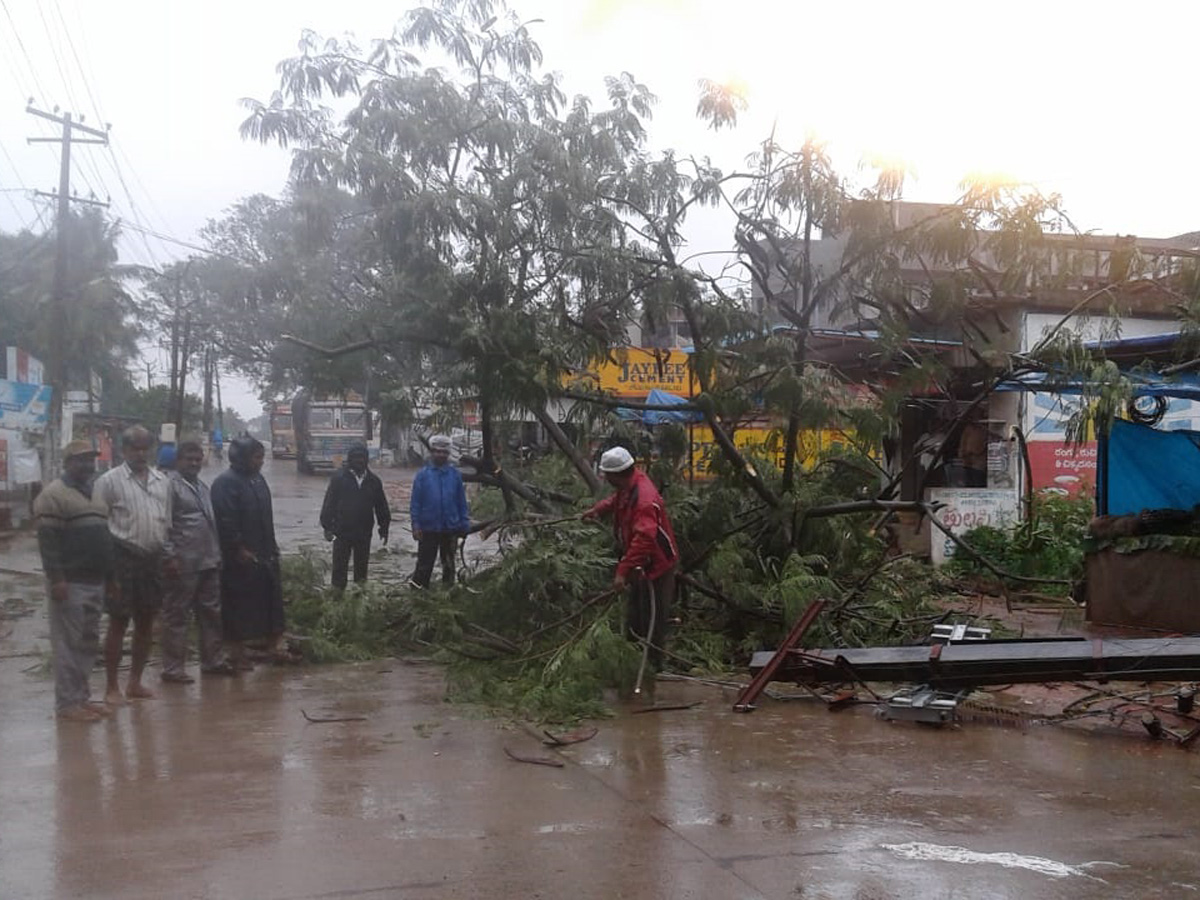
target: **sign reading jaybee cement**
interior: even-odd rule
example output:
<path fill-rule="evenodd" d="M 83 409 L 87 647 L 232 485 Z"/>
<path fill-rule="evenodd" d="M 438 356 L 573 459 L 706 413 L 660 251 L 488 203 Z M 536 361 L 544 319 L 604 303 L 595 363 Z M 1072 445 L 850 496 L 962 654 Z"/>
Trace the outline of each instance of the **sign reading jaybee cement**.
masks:
<path fill-rule="evenodd" d="M 596 389 L 629 398 L 644 397 L 654 389 L 685 397 L 693 396 L 689 355 L 679 350 L 658 350 L 632 347 L 616 349 L 611 360 L 601 360 L 588 373 L 589 380 L 594 380 Z"/>
<path fill-rule="evenodd" d="M 1019 503 L 1017 493 L 1013 490 L 1003 490 L 960 488 L 939 488 L 929 490 L 930 502 L 944 504 L 937 514 L 939 520 L 958 537 L 979 526 L 989 526 L 1001 529 L 1012 527 L 1019 519 Z M 930 525 L 931 541 L 931 560 L 936 565 L 940 565 L 955 554 L 958 548 L 950 538 L 935 526 Z"/>
<path fill-rule="evenodd" d="M 0 380 L 0 428 L 39 432 L 45 429 L 48 417 L 52 392 L 50 386 L 24 383 L 8 380 Z"/>

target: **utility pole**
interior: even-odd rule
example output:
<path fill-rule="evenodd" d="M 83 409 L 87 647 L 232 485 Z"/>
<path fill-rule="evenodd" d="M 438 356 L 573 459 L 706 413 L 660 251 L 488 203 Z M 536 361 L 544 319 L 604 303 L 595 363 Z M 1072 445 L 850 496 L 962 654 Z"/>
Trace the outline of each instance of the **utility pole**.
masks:
<path fill-rule="evenodd" d="M 202 419 L 202 433 L 207 441 L 211 434 L 213 422 L 213 398 L 214 352 L 212 346 L 207 346 L 204 351 L 203 369 L 204 373 L 204 385 Z"/>
<path fill-rule="evenodd" d="M 66 356 L 66 342 L 68 317 L 68 236 L 71 201 L 105 207 L 109 204 L 93 199 L 73 197 L 70 191 L 70 156 L 72 143 L 108 145 L 108 130 L 99 130 L 74 121 L 70 113 L 60 115 L 39 110 L 31 104 L 25 109 L 28 114 L 53 122 L 61 127 L 61 135 L 55 138 L 27 138 L 29 143 L 57 143 L 61 144 L 59 185 L 57 193 L 34 191 L 37 195 L 57 199 L 56 238 L 56 255 L 49 350 L 49 357 L 46 361 L 47 378 L 52 390 L 46 441 L 46 481 L 53 479 L 59 473 L 61 448 L 67 443 L 62 432 L 62 417 L 69 372 Z M 87 374 L 89 397 L 91 393 L 90 370 Z M 93 137 L 78 137 L 73 134 L 77 131 Z"/>

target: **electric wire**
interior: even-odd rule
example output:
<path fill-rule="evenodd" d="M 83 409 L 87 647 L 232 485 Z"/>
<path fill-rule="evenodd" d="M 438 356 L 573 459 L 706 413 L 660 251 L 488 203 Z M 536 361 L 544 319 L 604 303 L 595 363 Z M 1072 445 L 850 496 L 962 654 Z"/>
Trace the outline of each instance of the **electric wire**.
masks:
<path fill-rule="evenodd" d="M 161 211 L 125 151 L 122 142 L 111 137 L 104 158 L 116 176 L 129 206 L 129 216 L 141 227 L 170 234 L 166 216 Z M 75 43 L 70 26 L 63 15 L 58 0 L 54 0 L 66 40 L 98 121 L 106 123 L 107 119 L 97 92 L 92 92 L 91 85 L 96 79 L 91 64 L 91 57 L 86 28 L 81 28 L 79 46 Z M 119 159 L 124 161 L 124 165 L 129 171 L 135 185 L 139 188 L 151 211 L 159 220 L 155 223 L 148 214 L 141 209 L 126 179 Z M 82 45 L 82 54 L 78 51 Z"/>
<path fill-rule="evenodd" d="M 73 109 L 80 109 L 73 91 L 71 82 L 68 78 L 59 54 L 56 40 L 51 30 L 49 22 L 46 17 L 44 7 L 39 0 L 37 7 L 38 13 L 43 25 L 50 51 L 61 80 L 66 97 Z"/>
<path fill-rule="evenodd" d="M 39 3 L 39 11 L 64 88 L 69 100 L 77 109 L 81 107 L 70 70 L 70 62 L 73 62 L 98 124 L 103 127 L 106 120 L 96 92 L 91 83 L 94 79 L 89 73 L 59 3 L 54 0 L 54 12 L 59 28 L 52 28 L 43 6 Z M 113 193 L 96 159 L 90 154 L 78 153 L 72 157 L 72 170 L 94 198 L 107 200 L 120 219 L 133 219 L 135 223 L 144 224 L 143 218 L 112 155 L 111 135 L 108 144 L 109 153 L 103 157 L 116 174 L 128 201 L 128 209 L 123 210 L 113 200 Z M 138 235 L 138 240 L 130 242 L 129 252 L 138 265 L 149 268 L 162 268 L 164 253 L 155 250 L 144 234 L 130 228 Z M 70 55 L 59 52 L 59 42 L 65 42 Z"/>
<path fill-rule="evenodd" d="M 20 192 L 28 196 L 29 190 L 21 176 L 12 158 L 2 142 L 0 142 L 0 152 L 8 162 L 20 187 L 16 188 L 4 188 L 5 199 L 12 209 L 17 220 L 25 230 L 31 230 L 28 220 L 20 210 L 13 198 L 12 193 Z"/>
<path fill-rule="evenodd" d="M 36 69 L 26 48 L 19 29 L 10 11 L 6 0 L 0 0 L 0 6 L 3 10 L 12 28 L 12 33 L 25 60 L 42 104 L 48 108 L 47 95 L 38 78 Z"/>
<path fill-rule="evenodd" d="M 84 88 L 91 103 L 99 128 L 105 124 L 105 120 L 101 114 L 99 105 L 91 89 L 89 78 L 83 67 L 68 25 L 63 14 L 59 0 L 53 0 L 58 19 L 61 24 L 62 31 L 83 82 Z"/>

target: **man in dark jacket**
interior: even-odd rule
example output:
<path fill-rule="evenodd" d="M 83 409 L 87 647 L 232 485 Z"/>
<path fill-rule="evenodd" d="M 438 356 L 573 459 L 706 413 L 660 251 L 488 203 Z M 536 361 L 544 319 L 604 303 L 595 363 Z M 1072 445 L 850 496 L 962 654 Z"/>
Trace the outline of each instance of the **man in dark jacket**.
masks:
<path fill-rule="evenodd" d="M 444 584 L 453 583 L 455 575 L 455 555 L 459 539 L 469 532 L 469 518 L 464 485 L 458 469 L 450 463 L 451 438 L 444 435 L 435 435 L 429 440 L 430 460 L 414 479 L 410 507 L 413 537 L 418 541 L 418 560 L 410 583 L 416 587 L 427 587 L 431 578 L 435 562 L 440 555 Z"/>
<path fill-rule="evenodd" d="M 379 536 L 386 546 L 392 516 L 381 480 L 368 467 L 368 451 L 365 444 L 355 443 L 349 448 L 344 468 L 331 477 L 320 515 L 320 522 L 327 540 L 333 542 L 332 585 L 339 590 L 346 588 L 349 562 L 353 554 L 354 583 L 366 581 L 373 528 L 377 520 Z"/>
<path fill-rule="evenodd" d="M 227 649 L 235 669 L 245 672 L 253 668 L 246 655 L 245 646 L 247 641 L 266 640 L 273 660 L 294 661 L 284 646 L 285 621 L 278 547 L 274 532 L 272 499 L 269 487 L 260 474 L 264 459 L 264 447 L 256 438 L 236 438 L 229 447 L 229 468 L 215 479 L 211 487 L 211 497 L 222 554 L 222 568 L 220 578 L 222 620 Z"/>

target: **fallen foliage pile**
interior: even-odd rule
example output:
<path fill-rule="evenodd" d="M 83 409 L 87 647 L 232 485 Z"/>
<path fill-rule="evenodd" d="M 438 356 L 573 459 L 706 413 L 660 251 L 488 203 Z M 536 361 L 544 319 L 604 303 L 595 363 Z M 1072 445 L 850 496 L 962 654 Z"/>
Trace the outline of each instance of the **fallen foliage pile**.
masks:
<path fill-rule="evenodd" d="M 537 519 L 521 518 L 498 527 L 496 556 L 455 585 L 424 590 L 372 584 L 337 598 L 327 589 L 324 563 L 304 554 L 286 560 L 284 570 L 292 626 L 304 634 L 309 657 L 321 661 L 362 659 L 406 650 L 431 654 L 447 665 L 450 699 L 483 703 L 540 721 L 564 721 L 605 714 L 605 699 L 631 690 L 642 653 L 623 633 L 625 598 L 609 591 L 616 551 L 608 529 L 570 519 L 543 526 Z M 951 591 L 950 582 L 919 561 L 891 554 L 867 517 L 824 517 L 803 524 L 806 554 L 792 552 L 775 538 L 775 517 L 745 492 L 716 483 L 692 487 L 677 481 L 665 489 L 681 546 L 683 574 L 665 666 L 673 672 L 709 676 L 741 671 L 754 650 L 774 647 L 809 603 L 821 597 L 831 601 L 811 635 L 812 643 L 829 646 L 909 643 L 928 636 L 931 624 L 947 615 L 936 600 Z M 845 491 L 848 486 L 812 478 L 807 504 L 821 503 L 822 492 Z M 474 516 L 483 519 L 501 506 L 485 491 L 475 503 Z M 572 513 L 584 509 L 588 501 L 581 493 Z"/>

